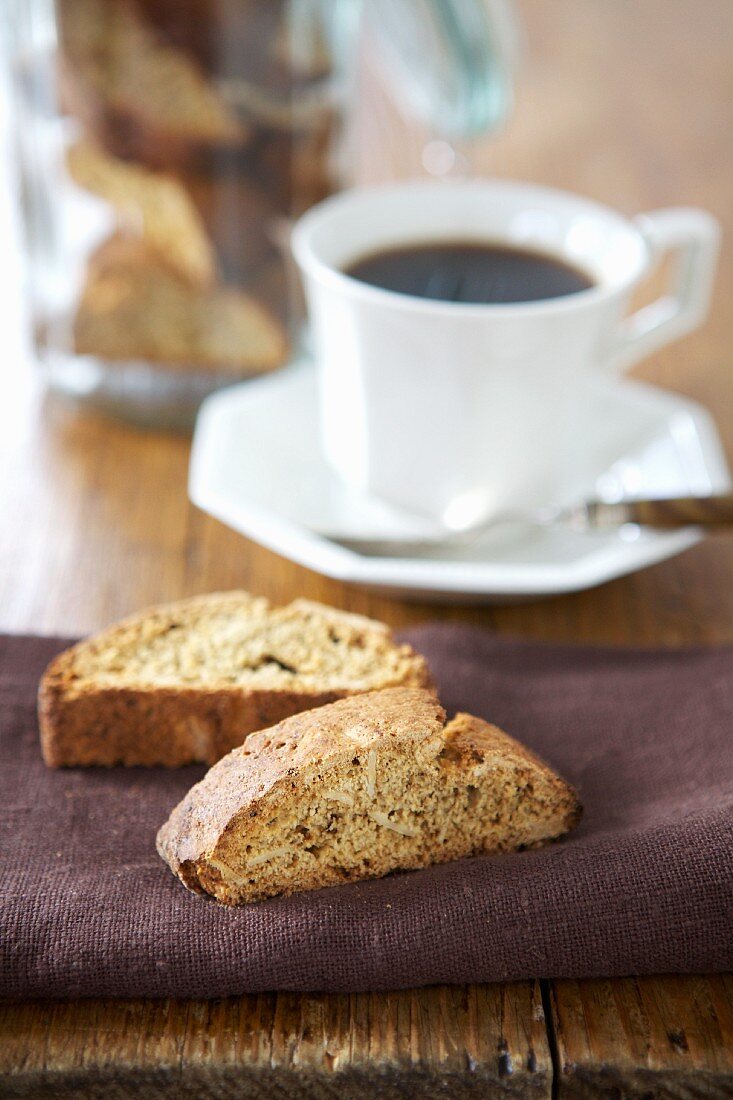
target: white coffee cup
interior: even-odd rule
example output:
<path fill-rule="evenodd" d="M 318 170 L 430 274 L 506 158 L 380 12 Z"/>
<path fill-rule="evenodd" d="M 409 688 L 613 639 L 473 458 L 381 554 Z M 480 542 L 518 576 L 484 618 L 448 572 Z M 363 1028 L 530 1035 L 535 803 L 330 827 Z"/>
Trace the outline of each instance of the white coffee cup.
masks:
<path fill-rule="evenodd" d="M 323 444 L 328 460 L 349 486 L 420 514 L 462 522 L 508 508 L 537 506 L 559 498 L 573 465 L 584 460 L 573 448 L 573 424 L 584 414 L 589 378 L 621 369 L 700 325 L 708 310 L 720 235 L 715 219 L 704 211 L 688 208 L 659 210 L 628 220 L 608 208 L 572 194 L 510 181 L 414 182 L 340 193 L 308 211 L 294 227 L 293 251 L 304 278 L 313 348 L 318 370 Z M 418 298 L 375 287 L 344 274 L 343 268 L 367 254 L 382 249 L 438 240 L 498 243 L 547 253 L 584 270 L 595 284 L 589 289 L 559 298 L 512 304 L 462 304 Z M 671 288 L 651 304 L 628 316 L 632 291 L 662 254 L 676 256 Z"/>

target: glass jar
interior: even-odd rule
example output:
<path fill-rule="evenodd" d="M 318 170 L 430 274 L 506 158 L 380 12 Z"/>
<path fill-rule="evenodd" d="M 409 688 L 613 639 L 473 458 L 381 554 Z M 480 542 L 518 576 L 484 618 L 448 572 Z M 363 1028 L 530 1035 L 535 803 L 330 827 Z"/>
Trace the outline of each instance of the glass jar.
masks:
<path fill-rule="evenodd" d="M 503 0 L 8 0 L 6 33 L 14 91 L 16 144 L 27 245 L 32 318 L 39 361 L 50 386 L 143 424 L 187 426 L 203 396 L 222 385 L 277 369 L 292 358 L 301 335 L 302 307 L 287 248 L 292 220 L 309 206 L 345 185 L 463 169 L 467 143 L 501 123 L 510 99 L 511 17 Z"/>

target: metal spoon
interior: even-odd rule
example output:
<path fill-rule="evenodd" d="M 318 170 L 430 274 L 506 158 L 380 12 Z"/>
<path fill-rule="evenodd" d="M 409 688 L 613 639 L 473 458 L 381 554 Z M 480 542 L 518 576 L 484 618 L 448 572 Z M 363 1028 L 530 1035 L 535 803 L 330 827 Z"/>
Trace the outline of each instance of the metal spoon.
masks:
<path fill-rule="evenodd" d="M 616 502 L 588 500 L 569 506 L 541 509 L 531 512 L 501 512 L 463 529 L 446 529 L 445 533 L 435 537 L 414 539 L 326 536 L 334 543 L 366 556 L 399 557 L 419 557 L 435 549 L 470 546 L 484 535 L 501 526 L 519 524 L 541 527 L 563 525 L 578 531 L 607 531 L 631 524 L 662 530 L 700 527 L 709 530 L 733 530 L 733 494 L 698 497 L 684 497 L 645 499 L 627 499 Z"/>

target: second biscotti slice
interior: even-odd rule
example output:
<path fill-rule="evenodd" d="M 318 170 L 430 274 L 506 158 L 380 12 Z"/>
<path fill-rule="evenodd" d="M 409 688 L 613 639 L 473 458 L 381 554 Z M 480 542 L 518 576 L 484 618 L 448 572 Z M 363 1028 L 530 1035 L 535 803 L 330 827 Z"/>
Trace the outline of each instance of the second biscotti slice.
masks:
<path fill-rule="evenodd" d="M 574 789 L 510 736 L 478 718 L 461 713 L 449 722 L 437 699 L 426 690 L 396 688 L 369 693 L 295 716 L 259 733 L 212 768 L 175 809 L 158 834 L 158 852 L 187 887 L 230 905 L 382 875 L 475 855 L 538 846 L 563 835 L 577 823 L 581 809 Z"/>
<path fill-rule="evenodd" d="M 201 217 L 182 184 L 172 175 L 147 169 L 112 156 L 90 141 L 81 140 L 70 146 L 66 156 L 67 167 L 72 178 L 77 185 L 95 194 L 110 204 L 114 210 L 119 223 L 131 236 L 143 239 L 149 246 L 156 259 L 190 285 L 200 287 L 211 285 L 215 278 L 215 259 L 213 247 L 207 236 Z"/>
<path fill-rule="evenodd" d="M 73 324 L 75 352 L 112 361 L 145 361 L 171 370 L 206 371 L 241 377 L 269 371 L 281 365 L 288 351 L 284 328 L 264 306 L 236 288 L 216 284 L 204 287 L 192 286 L 160 261 L 158 253 L 143 240 L 117 232 L 90 256 L 86 281 Z"/>
<path fill-rule="evenodd" d="M 425 685 L 431 681 L 425 661 L 408 646 L 397 644 L 386 625 L 301 599 L 281 608 L 272 608 L 267 600 L 236 591 L 200 596 L 145 611 L 60 654 L 44 673 L 39 692 L 39 718 L 43 756 L 49 766 L 134 764 L 177 766 L 196 761 L 212 763 L 244 741 L 248 734 L 298 712 L 347 696 L 395 684 Z"/>

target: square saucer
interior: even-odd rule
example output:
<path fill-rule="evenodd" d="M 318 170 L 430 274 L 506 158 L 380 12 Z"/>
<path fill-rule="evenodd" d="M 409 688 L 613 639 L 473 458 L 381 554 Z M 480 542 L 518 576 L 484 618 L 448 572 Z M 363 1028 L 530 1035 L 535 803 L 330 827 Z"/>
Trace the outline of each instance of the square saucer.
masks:
<path fill-rule="evenodd" d="M 311 364 L 303 361 L 276 374 L 221 390 L 204 401 L 195 428 L 188 493 L 198 507 L 260 544 L 312 570 L 340 580 L 372 587 L 395 596 L 436 601 L 512 602 L 585 589 L 671 557 L 701 540 L 698 531 L 657 532 L 630 526 L 611 532 L 577 532 L 561 526 L 542 528 L 519 525 L 498 529 L 467 547 L 437 549 L 420 558 L 371 557 L 343 548 L 326 537 L 431 537 L 435 525 L 349 490 L 329 467 L 320 448 L 315 372 Z M 563 497 L 597 496 L 611 500 L 626 496 L 702 495 L 729 490 L 730 475 L 714 423 L 704 408 L 683 397 L 634 381 L 605 380 L 593 384 L 589 398 L 603 407 L 577 430 L 587 432 L 588 465 Z"/>

